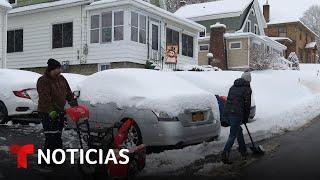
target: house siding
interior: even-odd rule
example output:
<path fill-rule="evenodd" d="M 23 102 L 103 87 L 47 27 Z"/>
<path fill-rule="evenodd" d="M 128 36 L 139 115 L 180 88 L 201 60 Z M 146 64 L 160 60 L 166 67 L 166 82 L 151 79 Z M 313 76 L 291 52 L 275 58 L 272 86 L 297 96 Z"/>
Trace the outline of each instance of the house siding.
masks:
<path fill-rule="evenodd" d="M 209 36 L 210 34 L 210 26 L 217 23 L 218 22 L 222 24 L 226 25 L 226 32 L 230 33 L 234 32 L 239 29 L 240 29 L 242 24 L 240 23 L 243 22 L 239 20 L 239 17 L 232 17 L 230 18 L 223 18 L 210 20 L 200 21 L 195 21 L 198 23 L 206 27 L 206 35 Z"/>
<path fill-rule="evenodd" d="M 248 38 L 243 38 L 239 39 L 232 39 L 226 40 L 227 44 L 226 43 L 227 53 L 227 61 L 228 67 L 229 69 L 236 68 L 242 68 L 248 66 L 248 54 L 249 50 L 248 43 Z M 230 50 L 229 47 L 230 42 L 239 42 L 239 40 L 242 44 L 242 48 L 240 49 L 234 49 Z"/>
<path fill-rule="evenodd" d="M 254 30 L 255 24 L 258 25 L 258 31 L 257 35 L 261 35 L 260 33 L 258 21 L 256 15 L 256 11 L 254 10 L 255 15 L 253 15 L 251 14 L 251 10 L 248 12 L 249 14 L 248 20 L 251 22 L 251 32 L 254 33 Z M 247 32 L 247 23 L 244 30 L 244 32 Z"/>
<path fill-rule="evenodd" d="M 41 13 L 41 17 L 39 14 L 30 14 L 18 16 L 13 16 L 9 14 L 8 19 L 8 30 L 17 29 L 23 29 L 23 52 L 11 53 L 7 53 L 7 68 L 17 68 L 40 67 L 46 66 L 47 59 L 54 58 L 60 61 L 69 61 L 70 64 L 79 64 L 78 53 L 78 49 L 80 52 L 81 36 L 80 34 L 81 30 L 81 6 L 76 7 L 72 7 L 63 9 L 49 10 Z M 60 48 L 52 49 L 52 25 L 59 23 L 65 23 L 68 22 L 73 22 L 73 47 Z"/>
<path fill-rule="evenodd" d="M 271 37 L 279 37 L 279 34 L 278 29 L 281 27 L 286 27 L 287 29 L 287 35 L 286 37 L 290 38 L 293 42 L 290 44 L 285 44 L 288 48 L 285 54 L 286 54 L 286 59 L 290 53 L 295 51 L 297 55 L 300 60 L 300 63 L 316 63 L 316 54 L 317 54 L 316 50 L 313 51 L 309 50 L 305 50 L 305 46 L 309 43 L 314 41 L 315 40 L 315 36 L 309 32 L 309 31 L 302 27 L 297 24 L 299 23 L 287 23 L 289 24 L 284 24 L 268 25 L 268 29 L 265 29 L 266 35 L 270 36 Z M 300 32 L 301 34 L 301 39 L 300 36 Z"/>

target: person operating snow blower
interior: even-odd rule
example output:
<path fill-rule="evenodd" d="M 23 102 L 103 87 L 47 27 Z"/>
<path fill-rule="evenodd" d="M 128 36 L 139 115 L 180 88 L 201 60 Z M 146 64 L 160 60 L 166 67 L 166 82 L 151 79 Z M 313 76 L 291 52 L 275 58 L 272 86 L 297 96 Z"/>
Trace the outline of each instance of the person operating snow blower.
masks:
<path fill-rule="evenodd" d="M 39 96 L 38 106 L 38 110 L 42 125 L 44 130 L 45 138 L 44 150 L 50 149 L 51 153 L 56 149 L 62 149 L 62 141 L 61 137 L 63 128 L 65 123 L 65 118 L 63 110 L 67 100 L 71 106 L 71 107 L 78 106 L 77 100 L 75 99 L 67 81 L 61 74 L 61 64 L 57 60 L 53 59 L 49 59 L 47 63 L 48 65 L 44 75 L 39 78 L 37 82 L 37 89 Z"/>

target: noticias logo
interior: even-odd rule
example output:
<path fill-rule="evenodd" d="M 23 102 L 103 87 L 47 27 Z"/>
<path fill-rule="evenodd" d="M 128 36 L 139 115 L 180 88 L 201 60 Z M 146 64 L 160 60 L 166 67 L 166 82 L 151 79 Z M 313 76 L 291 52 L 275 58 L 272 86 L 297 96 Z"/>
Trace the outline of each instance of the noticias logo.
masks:
<path fill-rule="evenodd" d="M 37 158 L 38 159 L 37 163 L 42 165 L 43 159 L 45 163 L 50 164 L 52 159 L 53 164 L 62 164 L 66 161 L 67 153 L 71 154 L 70 155 L 70 164 L 75 164 L 75 156 L 77 152 L 79 155 L 80 164 L 84 164 L 85 162 L 88 164 L 108 164 L 110 160 L 115 164 L 129 164 L 129 157 L 125 154 L 130 152 L 128 149 L 123 149 L 119 150 L 109 149 L 106 157 L 102 149 L 90 149 L 86 151 L 82 149 L 65 149 L 67 150 L 59 149 L 54 150 L 51 154 L 49 148 L 45 153 L 40 149 L 38 149 Z M 27 154 L 34 154 L 34 144 L 27 144 L 22 146 L 15 144 L 10 144 L 10 154 L 17 154 L 17 168 L 27 168 Z M 91 160 L 89 156 L 93 153 L 97 154 L 97 160 Z M 59 161 L 57 158 L 58 155 Z"/>

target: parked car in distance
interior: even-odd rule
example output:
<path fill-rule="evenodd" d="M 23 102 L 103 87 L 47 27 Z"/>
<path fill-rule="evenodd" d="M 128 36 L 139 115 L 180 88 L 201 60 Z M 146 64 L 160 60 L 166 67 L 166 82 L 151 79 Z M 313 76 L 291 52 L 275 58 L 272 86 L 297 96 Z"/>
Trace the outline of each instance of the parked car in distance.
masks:
<path fill-rule="evenodd" d="M 19 120 L 28 121 L 33 119 L 31 118 L 37 118 L 37 114 L 38 94 L 36 88 L 36 83 L 38 79 L 41 75 L 40 74 L 28 71 L 9 69 L 0 69 L 0 123 L 5 123 L 12 118 Z"/>
<path fill-rule="evenodd" d="M 123 122 L 131 117 L 135 122 L 133 127 L 130 131 L 130 136 L 136 144 L 144 143 L 148 146 L 179 145 L 186 145 L 214 139 L 220 135 L 220 130 L 219 113 L 217 101 L 211 93 L 202 90 L 196 87 L 180 78 L 168 74 L 164 72 L 140 69 L 116 69 L 112 70 L 102 71 L 89 76 L 80 83 L 80 95 L 78 100 L 79 104 L 88 106 L 90 113 L 90 117 L 89 121 L 92 128 L 103 128 L 112 126 L 116 122 Z"/>

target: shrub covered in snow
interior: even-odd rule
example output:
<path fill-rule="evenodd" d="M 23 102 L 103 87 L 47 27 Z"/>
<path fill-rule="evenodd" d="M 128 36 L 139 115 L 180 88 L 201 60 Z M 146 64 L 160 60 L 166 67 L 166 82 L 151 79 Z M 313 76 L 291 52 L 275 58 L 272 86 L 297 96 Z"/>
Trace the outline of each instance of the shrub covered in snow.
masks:
<path fill-rule="evenodd" d="M 250 61 L 249 65 L 251 70 L 264 70 L 269 69 L 272 67 L 273 61 L 276 57 L 276 54 L 268 52 L 266 52 L 263 46 L 253 43 L 253 44 L 250 48 Z"/>
<path fill-rule="evenodd" d="M 295 52 L 291 52 L 288 57 L 288 60 L 293 63 L 292 67 L 294 67 L 291 69 L 296 70 L 300 70 L 299 63 L 299 59 L 296 54 Z"/>

